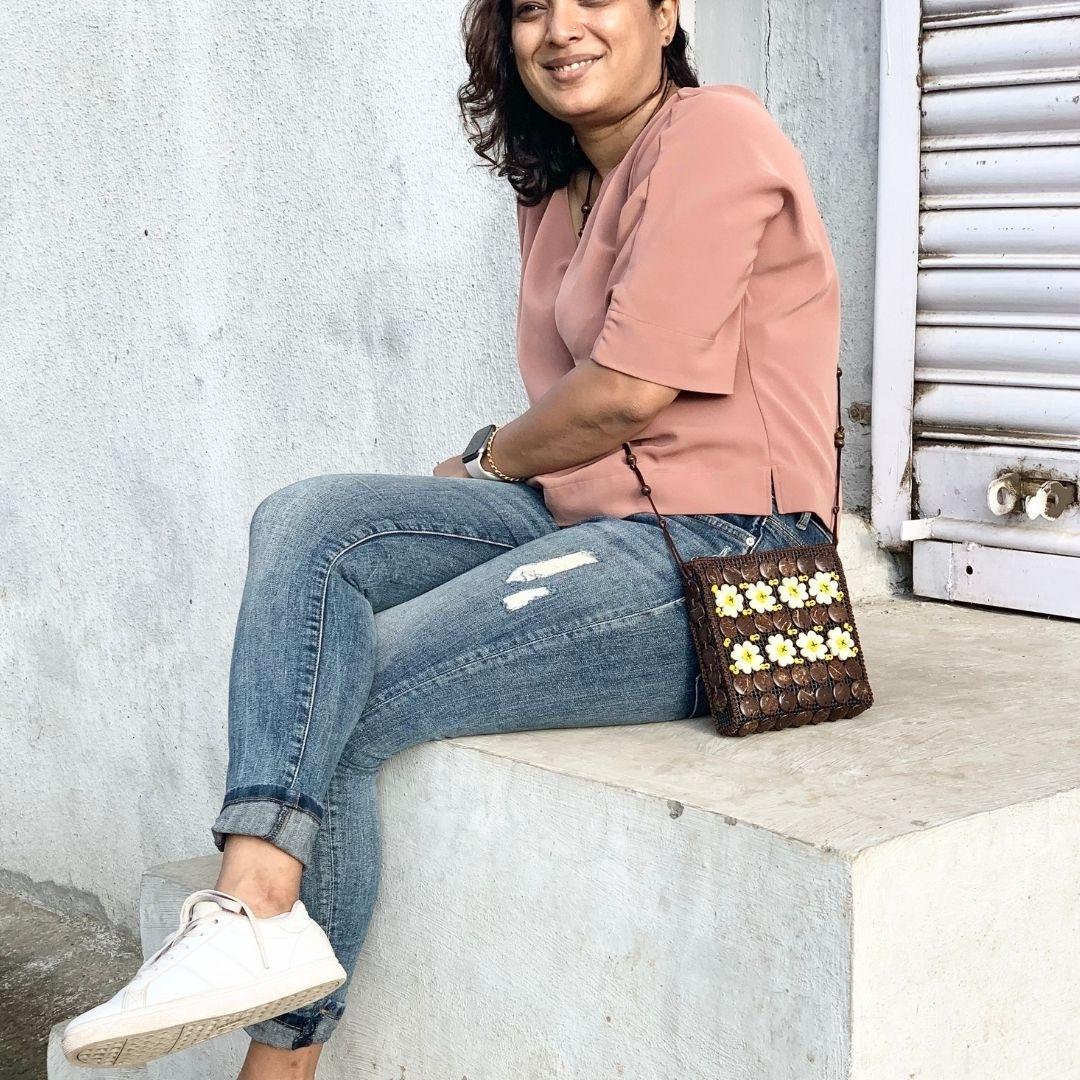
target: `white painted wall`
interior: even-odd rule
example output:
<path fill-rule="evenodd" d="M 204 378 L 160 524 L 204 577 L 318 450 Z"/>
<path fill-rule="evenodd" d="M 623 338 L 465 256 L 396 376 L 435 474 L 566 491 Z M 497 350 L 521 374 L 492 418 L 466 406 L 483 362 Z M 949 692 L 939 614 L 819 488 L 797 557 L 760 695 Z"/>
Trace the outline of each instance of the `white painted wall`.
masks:
<path fill-rule="evenodd" d="M 465 72 L 458 36 L 459 0 L 402 7 L 389 0 L 368 3 L 140 4 L 91 0 L 69 5 L 10 0 L 0 21 L 0 355 L 5 385 L 0 406 L 0 705 L 4 751 L 0 867 L 99 895 L 108 913 L 132 924 L 141 868 L 206 846 L 223 775 L 228 654 L 243 581 L 249 515 L 261 496 L 292 480 L 328 470 L 428 471 L 486 419 L 508 419 L 526 407 L 514 365 L 517 240 L 511 189 L 481 169 L 458 126 L 454 93 Z"/>
<path fill-rule="evenodd" d="M 320 472 L 362 470 L 427 473 L 485 419 L 507 420 L 526 407 L 512 355 L 518 260 L 511 190 L 480 167 L 458 125 L 454 91 L 465 74 L 459 39 L 460 0 L 413 4 L 267 1 L 245 4 L 8 0 L 0 27 L 0 360 L 0 732 L 5 750 L 1 796 L 0 885 L 75 902 L 100 896 L 104 914 L 133 926 L 139 873 L 146 866 L 207 849 L 223 780 L 228 662 L 245 561 L 248 519 L 259 498 L 288 482 Z M 870 159 L 871 11 L 847 12 L 841 46 L 838 2 L 828 18 L 800 28 L 801 15 L 773 12 L 766 99 L 804 147 L 840 250 L 846 286 L 845 366 L 858 368 L 869 317 Z M 701 48 L 703 81 L 730 81 L 704 58 L 722 37 L 712 20 Z M 865 481 L 856 438 L 851 496 L 858 503 Z M 813 64 L 794 47 L 803 32 L 819 45 Z M 841 92 L 867 103 L 838 109 Z"/>

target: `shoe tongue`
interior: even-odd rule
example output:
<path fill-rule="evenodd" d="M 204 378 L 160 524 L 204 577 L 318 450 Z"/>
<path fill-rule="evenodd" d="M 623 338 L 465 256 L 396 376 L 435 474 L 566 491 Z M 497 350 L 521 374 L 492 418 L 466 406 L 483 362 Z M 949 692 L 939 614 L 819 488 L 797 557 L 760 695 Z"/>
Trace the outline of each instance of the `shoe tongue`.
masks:
<path fill-rule="evenodd" d="M 221 911 L 228 911 L 238 913 L 242 912 L 243 905 L 240 901 L 224 893 L 219 893 L 216 897 L 199 900 L 191 907 L 191 918 L 198 919 L 205 915 L 217 913 Z"/>
<path fill-rule="evenodd" d="M 306 911 L 301 901 L 298 898 L 288 910 L 271 916 L 272 919 L 279 920 L 292 920 L 302 916 Z"/>

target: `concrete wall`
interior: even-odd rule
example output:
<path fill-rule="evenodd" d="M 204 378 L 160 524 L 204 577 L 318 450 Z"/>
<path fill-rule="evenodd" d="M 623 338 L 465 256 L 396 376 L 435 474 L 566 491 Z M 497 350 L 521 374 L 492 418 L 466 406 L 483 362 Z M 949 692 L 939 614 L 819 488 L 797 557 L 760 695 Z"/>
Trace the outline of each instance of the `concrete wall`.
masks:
<path fill-rule="evenodd" d="M 223 779 L 228 653 L 243 580 L 249 515 L 260 498 L 289 481 L 328 470 L 427 472 L 488 418 L 508 419 L 526 407 L 514 365 L 517 238 L 511 189 L 479 167 L 458 126 L 454 92 L 465 72 L 458 35 L 459 0 L 402 6 L 394 0 L 363 3 L 121 3 L 93 0 L 67 5 L 11 0 L 0 22 L 0 359 L 6 384 L 0 398 L 0 715 L 4 749 L 0 867 L 100 895 L 107 913 L 134 925 L 138 875 L 149 864 L 204 850 Z"/>
<path fill-rule="evenodd" d="M 103 913 L 133 927 L 139 871 L 146 866 L 207 850 L 224 774 L 228 654 L 242 586 L 249 514 L 262 496 L 296 478 L 328 471 L 428 472 L 485 419 L 509 420 L 526 406 L 513 361 L 517 250 L 511 189 L 481 168 L 458 127 L 454 90 L 464 76 L 458 33 L 461 0 L 403 6 L 390 0 L 355 5 L 264 0 L 249 4 L 8 1 L 0 30 L 0 362 L 6 377 L 0 412 L 0 724 L 5 756 L 0 796 L 0 886 L 75 904 L 99 896 Z M 793 52 L 800 15 L 773 13 L 767 99 L 806 150 L 844 265 L 847 294 L 846 352 L 865 368 L 870 299 L 857 291 L 872 233 L 866 145 L 838 157 L 857 168 L 827 173 L 826 166 L 847 140 L 866 136 L 839 101 L 871 88 L 870 10 L 849 16 L 844 47 L 823 15 L 809 28 L 817 61 Z M 754 27 L 726 42 L 709 0 L 702 81 L 728 81 L 709 51 L 753 45 Z M 856 439 L 854 499 L 866 489 Z M 825 81 L 835 64 L 852 83 L 848 90 Z"/>

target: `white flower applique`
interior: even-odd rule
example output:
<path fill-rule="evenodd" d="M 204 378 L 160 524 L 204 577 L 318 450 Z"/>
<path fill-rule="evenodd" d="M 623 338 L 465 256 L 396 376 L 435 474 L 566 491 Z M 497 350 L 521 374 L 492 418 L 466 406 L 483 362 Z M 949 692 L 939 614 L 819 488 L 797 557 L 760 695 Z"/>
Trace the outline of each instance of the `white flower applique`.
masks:
<path fill-rule="evenodd" d="M 858 654 L 858 649 L 851 634 L 847 629 L 838 626 L 830 629 L 827 633 L 828 647 L 834 656 L 844 661 Z"/>
<path fill-rule="evenodd" d="M 736 644 L 729 654 L 735 669 L 748 674 L 760 670 L 764 665 L 764 659 L 758 646 L 752 642 L 746 641 Z"/>
<path fill-rule="evenodd" d="M 790 638 L 780 634 L 773 634 L 768 639 L 766 645 L 766 652 L 770 661 L 781 667 L 785 667 L 794 664 L 797 658 L 795 644 Z"/>
<path fill-rule="evenodd" d="M 826 659 L 829 654 L 825 640 L 818 632 L 810 631 L 799 634 L 796 641 L 799 651 L 807 660 L 814 661 Z"/>
<path fill-rule="evenodd" d="M 728 584 L 721 586 L 713 584 L 712 588 L 715 598 L 716 613 L 721 616 L 730 617 L 737 617 L 744 608 L 744 602 L 743 597 L 735 586 Z"/>
<path fill-rule="evenodd" d="M 835 600 L 844 599 L 839 587 L 839 579 L 837 573 L 830 571 L 818 571 L 810 580 L 808 586 L 809 594 L 819 604 L 828 604 Z"/>
<path fill-rule="evenodd" d="M 777 591 L 781 601 L 792 609 L 804 608 L 808 597 L 807 585 L 796 577 L 784 577 L 781 581 Z"/>
<path fill-rule="evenodd" d="M 762 580 L 753 583 L 749 583 L 743 586 L 746 592 L 746 599 L 750 608 L 760 613 L 764 613 L 775 610 L 778 606 L 771 586 Z"/>

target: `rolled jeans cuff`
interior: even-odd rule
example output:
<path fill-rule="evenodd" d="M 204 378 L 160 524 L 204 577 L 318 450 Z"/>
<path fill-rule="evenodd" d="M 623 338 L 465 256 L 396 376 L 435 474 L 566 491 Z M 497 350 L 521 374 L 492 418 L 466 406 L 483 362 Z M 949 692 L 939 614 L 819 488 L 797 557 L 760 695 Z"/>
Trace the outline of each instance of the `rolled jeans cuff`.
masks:
<path fill-rule="evenodd" d="M 323 819 L 323 807 L 318 801 L 297 790 L 273 785 L 256 785 L 235 788 L 226 792 L 221 810 L 211 826 L 214 845 L 220 851 L 224 851 L 226 834 L 245 834 L 265 839 L 300 861 L 306 867 L 311 863 L 316 837 Z"/>
<path fill-rule="evenodd" d="M 344 1010 L 344 1003 L 330 1000 L 319 1006 L 315 1013 L 302 1010 L 285 1014 L 246 1026 L 244 1030 L 254 1041 L 281 1048 L 291 1050 L 328 1041 Z"/>

